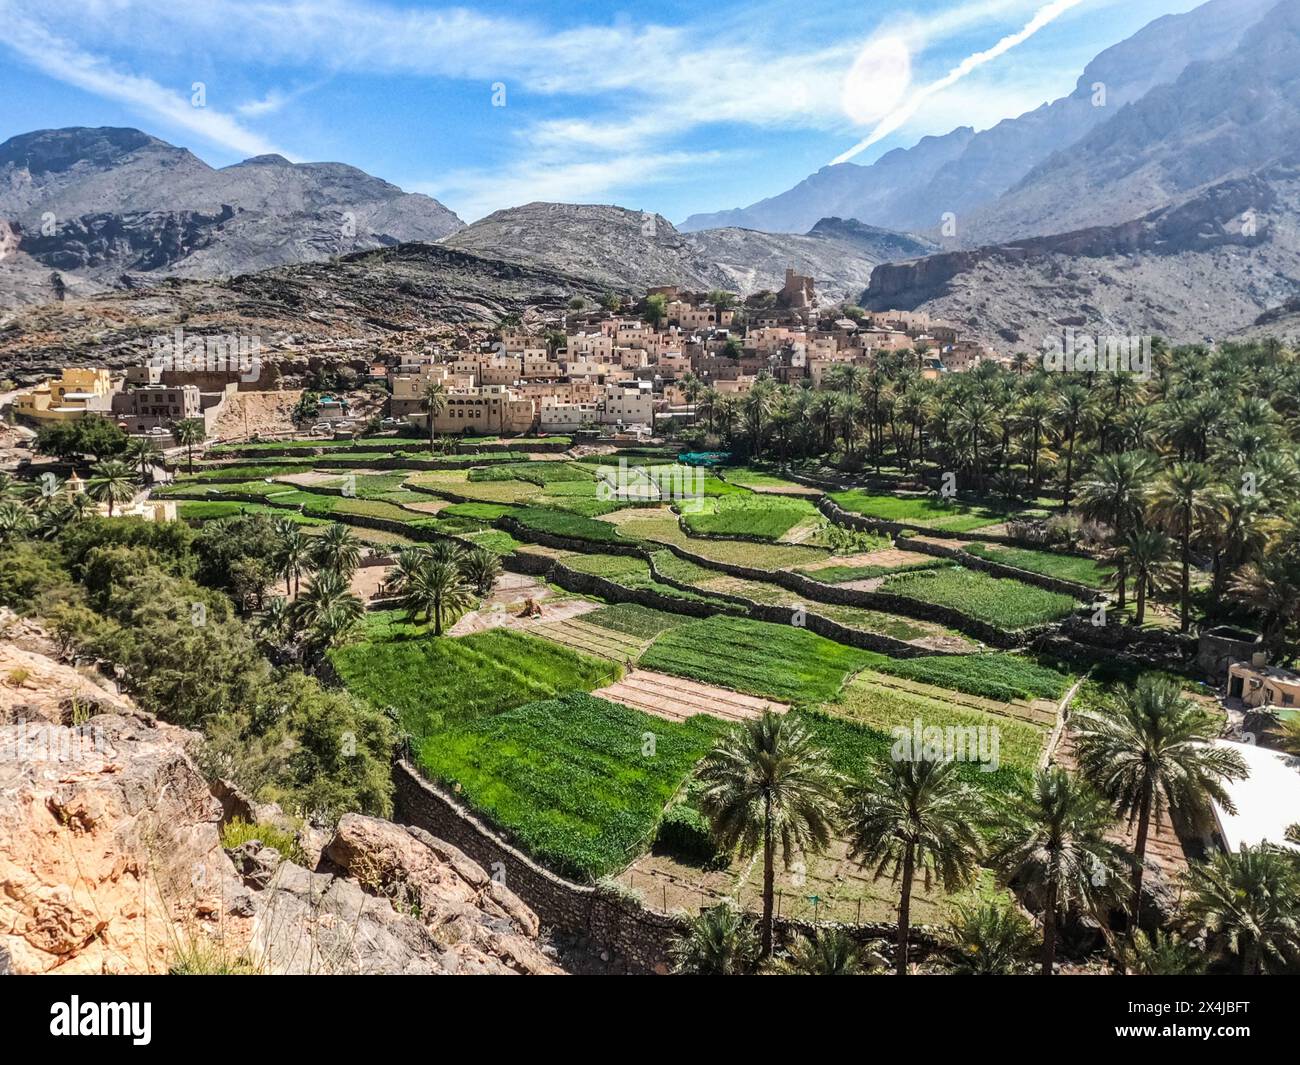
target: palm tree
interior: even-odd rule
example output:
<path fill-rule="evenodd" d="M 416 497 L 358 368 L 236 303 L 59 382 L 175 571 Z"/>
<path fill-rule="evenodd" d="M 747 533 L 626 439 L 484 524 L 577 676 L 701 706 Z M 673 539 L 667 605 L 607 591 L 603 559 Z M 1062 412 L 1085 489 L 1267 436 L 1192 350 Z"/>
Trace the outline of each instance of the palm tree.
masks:
<path fill-rule="evenodd" d="M 6 543 L 21 538 L 31 531 L 33 524 L 32 514 L 16 500 L 6 499 L 0 502 L 0 543 Z"/>
<path fill-rule="evenodd" d="M 1128 975 L 1163 976 L 1200 975 L 1207 966 L 1208 960 L 1203 951 L 1193 944 L 1181 938 L 1176 934 L 1158 930 L 1149 936 L 1145 931 L 1137 929 L 1128 943 L 1120 948 L 1119 957 Z"/>
<path fill-rule="evenodd" d="M 429 447 L 431 454 L 434 450 L 436 433 L 435 428 L 436 419 L 445 412 L 449 403 L 449 397 L 443 381 L 430 380 L 424 385 L 421 396 L 421 405 L 428 415 Z"/>
<path fill-rule="evenodd" d="M 1078 434 L 1086 425 L 1091 415 L 1092 395 L 1089 390 L 1078 384 L 1068 384 L 1060 389 L 1056 397 L 1055 412 L 1062 425 L 1062 431 L 1066 445 L 1066 463 L 1063 492 L 1063 505 L 1068 512 L 1072 501 L 1074 460 Z"/>
<path fill-rule="evenodd" d="M 1231 814 L 1235 809 L 1223 785 L 1226 780 L 1245 778 L 1249 770 L 1236 752 L 1209 743 L 1218 731 L 1204 710 L 1184 696 L 1178 680 L 1151 673 L 1142 676 L 1133 689 L 1122 691 L 1116 701 L 1096 710 L 1079 712 L 1074 721 L 1080 768 L 1092 784 L 1113 803 L 1117 814 L 1137 823 L 1132 886 L 1134 928 L 1139 922 L 1144 861 L 1151 819 L 1167 808 L 1176 808 L 1204 821 L 1212 798 Z"/>
<path fill-rule="evenodd" d="M 1173 542 L 1158 529 L 1140 528 L 1129 533 L 1125 540 L 1108 551 L 1105 557 L 1116 562 L 1123 561 L 1134 582 L 1136 605 L 1134 623 L 1139 626 L 1144 623 L 1148 596 L 1153 591 L 1172 586 L 1176 578 L 1176 566 L 1173 561 Z"/>
<path fill-rule="evenodd" d="M 1300 565 L 1287 553 L 1280 551 L 1267 551 L 1258 561 L 1243 566 L 1229 586 L 1229 595 L 1261 618 L 1264 643 L 1273 652 L 1286 646 L 1288 631 L 1300 617 Z"/>
<path fill-rule="evenodd" d="M 187 472 L 193 475 L 193 449 L 195 445 L 201 443 L 206 437 L 206 428 L 203 419 L 191 418 L 178 421 L 173 426 L 172 433 L 177 442 L 187 449 Z"/>
<path fill-rule="evenodd" d="M 92 469 L 92 475 L 87 484 L 87 490 L 91 497 L 100 502 L 107 502 L 109 518 L 113 516 L 115 504 L 127 502 L 134 498 L 137 486 L 132 469 L 125 463 L 116 459 L 109 459 L 98 463 Z"/>
<path fill-rule="evenodd" d="M 1300 877 L 1292 855 L 1266 843 L 1253 847 L 1244 844 L 1238 852 L 1216 853 L 1208 862 L 1192 865 L 1189 877 L 1191 896 L 1184 910 L 1189 925 L 1216 938 L 1224 951 L 1239 958 L 1244 975 L 1259 975 L 1291 959 L 1300 951 Z"/>
<path fill-rule="evenodd" d="M 688 371 L 682 377 L 678 384 L 682 388 L 685 398 L 692 408 L 691 424 L 695 425 L 698 418 L 698 400 L 705 387 L 703 382 L 692 372 Z"/>
<path fill-rule="evenodd" d="M 1149 505 L 1150 514 L 1165 531 L 1178 539 L 1181 550 L 1181 612 L 1180 631 L 1187 632 L 1190 626 L 1190 583 L 1191 545 L 1193 540 L 1226 520 L 1226 515 L 1216 501 L 1216 492 L 1209 469 L 1200 463 L 1176 463 L 1155 482 Z"/>
<path fill-rule="evenodd" d="M 946 937 L 953 960 L 953 972 L 965 975 L 1019 975 L 1023 972 L 1038 940 L 1032 922 L 1014 905 L 989 901 L 977 904 L 960 904 L 955 907 L 953 916 L 946 930 Z"/>
<path fill-rule="evenodd" d="M 294 602 L 292 610 L 293 619 L 303 633 L 309 651 L 318 651 L 328 647 L 344 637 L 360 619 L 364 612 L 364 606 L 359 598 L 349 592 L 346 579 L 335 569 L 323 568 L 315 574 L 308 586 Z"/>
<path fill-rule="evenodd" d="M 276 541 L 273 556 L 273 562 L 278 572 L 282 574 L 286 583 L 286 595 L 296 595 L 300 579 L 303 575 L 311 570 L 315 549 L 311 541 L 296 524 L 284 519 L 276 525 Z"/>
<path fill-rule="evenodd" d="M 1111 529 L 1113 542 L 1120 543 L 1141 518 L 1152 472 L 1152 461 L 1149 455 L 1138 452 L 1125 452 L 1118 454 L 1106 454 L 1098 458 L 1090 475 L 1080 485 L 1078 507 L 1085 518 L 1106 524 Z M 1118 607 L 1121 612 L 1125 609 L 1126 561 L 1120 557 L 1118 569 Z"/>
<path fill-rule="evenodd" d="M 466 552 L 461 563 L 461 567 L 464 577 L 473 587 L 480 597 L 489 595 L 502 569 L 500 559 L 495 553 L 484 547 L 476 547 Z"/>
<path fill-rule="evenodd" d="M 701 762 L 697 775 L 702 784 L 698 808 L 709 821 L 713 836 L 724 853 L 738 849 L 743 858 L 763 851 L 763 912 L 761 924 L 761 954 L 764 959 L 771 955 L 776 848 L 779 842 L 784 865 L 788 869 L 796 853 L 818 852 L 829 844 L 841 780 L 830 766 L 825 752 L 815 745 L 810 731 L 792 715 L 778 715 L 769 711 L 730 730 Z"/>
<path fill-rule="evenodd" d="M 144 437 L 133 437 L 127 444 L 123 454 L 125 459 L 138 469 L 141 483 L 152 479 L 151 469 L 162 460 L 162 452 L 154 441 Z"/>
<path fill-rule="evenodd" d="M 1052 975 L 1055 956 L 1058 915 L 1078 903 L 1094 909 L 1099 899 L 1107 896 L 1127 865 L 1122 850 L 1104 837 L 1113 820 L 1106 800 L 1059 766 L 1038 770 L 1029 791 L 1012 795 L 1006 823 L 999 830 L 991 853 L 1003 883 L 1013 883 L 1040 896 L 1043 901 L 1042 919 L 1043 929 L 1041 975 Z"/>
<path fill-rule="evenodd" d="M 872 967 L 859 944 L 841 926 L 819 928 L 815 936 L 801 936 L 790 948 L 785 970 L 795 975 L 862 975 L 869 971 Z"/>
<path fill-rule="evenodd" d="M 752 920 L 729 899 L 703 912 L 691 921 L 686 932 L 673 943 L 671 950 L 674 971 L 680 974 L 699 975 L 741 975 L 751 971 L 758 959 L 759 947 Z"/>
<path fill-rule="evenodd" d="M 413 619 L 421 613 L 435 622 L 434 636 L 441 636 L 444 618 L 448 612 L 459 613 L 472 604 L 471 590 L 465 582 L 456 560 L 431 555 L 424 551 L 413 557 L 403 551 L 405 561 L 400 563 L 401 571 L 400 579 L 403 590 L 403 604 Z"/>
<path fill-rule="evenodd" d="M 864 866 L 872 863 L 877 879 L 888 869 L 892 878 L 900 884 L 896 971 L 899 976 L 907 973 L 911 898 L 915 874 L 920 871 L 927 890 L 936 877 L 946 891 L 952 892 L 970 883 L 978 866 L 981 844 L 976 827 L 984 809 L 979 795 L 958 776 L 959 764 L 951 760 L 909 759 L 897 758 L 883 764 L 848 798 L 846 821 L 852 857 Z"/>
<path fill-rule="evenodd" d="M 355 535 L 347 526 L 340 523 L 331 523 L 315 541 L 312 556 L 315 565 L 321 570 L 331 570 L 339 574 L 346 581 L 356 569 L 361 559 L 362 545 Z"/>
<path fill-rule="evenodd" d="M 257 623 L 258 632 L 273 644 L 277 644 L 284 640 L 293 629 L 293 614 L 291 605 L 286 598 L 277 596 L 268 601 Z"/>

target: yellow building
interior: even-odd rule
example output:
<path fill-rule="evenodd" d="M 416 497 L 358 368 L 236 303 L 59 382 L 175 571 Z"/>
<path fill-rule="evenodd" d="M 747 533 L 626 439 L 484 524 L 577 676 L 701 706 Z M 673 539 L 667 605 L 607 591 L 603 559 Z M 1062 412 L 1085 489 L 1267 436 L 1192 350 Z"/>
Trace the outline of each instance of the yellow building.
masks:
<path fill-rule="evenodd" d="M 63 370 L 61 378 L 49 380 L 42 384 L 18 393 L 13 402 L 13 413 L 17 418 L 46 423 L 76 419 L 91 414 L 107 415 L 111 412 L 112 396 L 121 386 L 113 381 L 107 369 L 70 367 Z"/>

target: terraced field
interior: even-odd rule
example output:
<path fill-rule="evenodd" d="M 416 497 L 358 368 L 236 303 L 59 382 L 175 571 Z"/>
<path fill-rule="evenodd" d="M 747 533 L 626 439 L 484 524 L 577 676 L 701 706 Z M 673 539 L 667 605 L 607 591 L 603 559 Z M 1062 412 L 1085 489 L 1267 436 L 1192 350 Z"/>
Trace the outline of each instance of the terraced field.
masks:
<path fill-rule="evenodd" d="M 702 713 L 732 723 L 759 717 L 766 710 L 785 714 L 789 709 L 789 704 L 746 695 L 727 689 L 645 669 L 635 669 L 613 684 L 591 693 L 596 696 L 674 721 L 684 721 Z"/>
<path fill-rule="evenodd" d="M 591 623 L 580 616 L 565 620 L 538 624 L 529 628 L 529 632 L 578 651 L 623 663 L 634 662 L 651 643 L 651 638 L 639 638 Z"/>

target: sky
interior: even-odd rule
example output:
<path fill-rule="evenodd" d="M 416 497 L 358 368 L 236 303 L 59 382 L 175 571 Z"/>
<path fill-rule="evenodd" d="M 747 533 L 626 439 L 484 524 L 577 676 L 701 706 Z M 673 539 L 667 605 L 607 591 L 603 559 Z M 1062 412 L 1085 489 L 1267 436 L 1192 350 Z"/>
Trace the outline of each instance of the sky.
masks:
<path fill-rule="evenodd" d="M 745 205 L 788 188 L 833 160 L 868 164 L 884 152 L 966 124 L 981 129 L 1069 93 L 1089 59 L 1163 14 L 1188 10 L 1199 0 L 790 0 L 582 4 L 560 0 L 487 0 L 472 5 L 362 0 L 0 0 L 0 140 L 35 129 L 70 126 L 131 126 L 189 149 L 212 166 L 225 166 L 257 154 L 277 153 L 295 161 L 342 161 L 410 190 L 435 196 L 467 221 L 532 200 L 617 204 L 679 221 L 689 214 Z"/>

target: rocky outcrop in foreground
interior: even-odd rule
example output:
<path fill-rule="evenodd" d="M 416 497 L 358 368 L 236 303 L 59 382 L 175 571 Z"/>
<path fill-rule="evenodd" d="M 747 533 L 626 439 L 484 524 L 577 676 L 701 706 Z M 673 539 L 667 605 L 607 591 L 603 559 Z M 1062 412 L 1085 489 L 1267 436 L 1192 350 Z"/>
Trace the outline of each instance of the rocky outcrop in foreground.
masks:
<path fill-rule="evenodd" d="M 221 844 L 222 803 L 214 797 L 190 753 L 199 736 L 156 721 L 87 676 L 43 654 L 0 642 L 0 973 L 158 973 L 175 972 L 457 974 L 558 973 L 531 909 L 459 850 L 422 832 L 368 817 L 346 815 L 321 848 L 302 832 L 296 862 L 254 838 L 227 852 Z M 276 808 L 258 807 L 256 817 L 282 817 Z"/>

